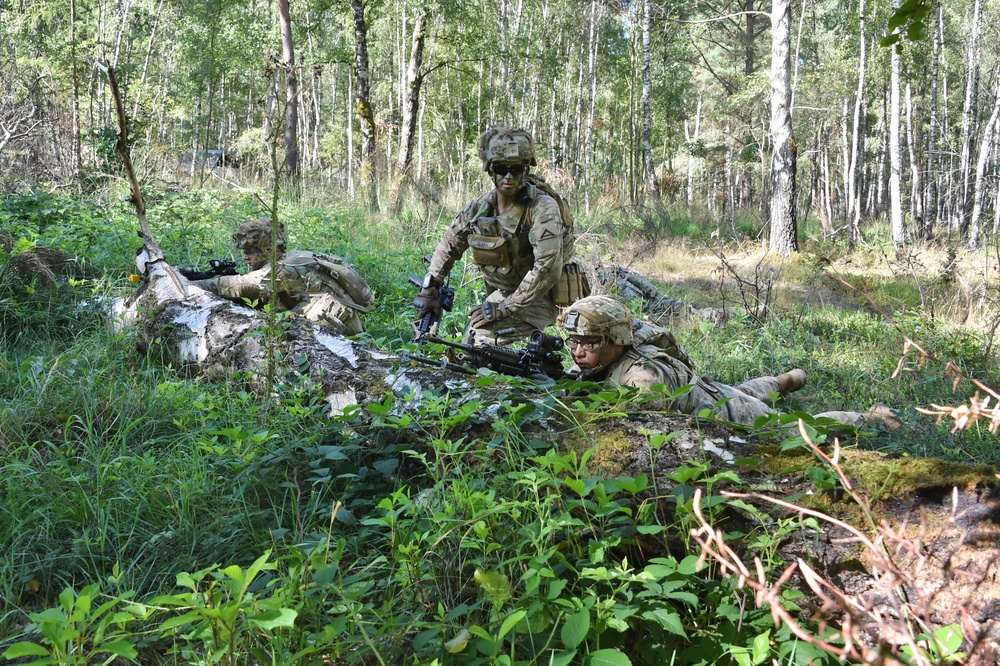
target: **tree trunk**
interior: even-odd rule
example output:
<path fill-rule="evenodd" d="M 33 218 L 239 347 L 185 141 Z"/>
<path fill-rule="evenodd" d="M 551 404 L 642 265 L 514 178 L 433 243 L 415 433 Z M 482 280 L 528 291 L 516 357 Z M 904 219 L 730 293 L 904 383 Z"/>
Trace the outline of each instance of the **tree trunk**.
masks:
<path fill-rule="evenodd" d="M 285 150 L 284 166 L 293 183 L 298 183 L 300 172 L 298 153 L 298 81 L 295 65 L 295 58 L 290 13 L 289 0 L 278 0 L 278 4 L 286 88 L 286 121 L 284 134 Z"/>
<path fill-rule="evenodd" d="M 650 34 L 651 12 L 651 0 L 644 0 L 643 9 L 642 40 L 642 72 L 643 80 L 642 95 L 643 117 L 643 152 L 647 183 L 651 196 L 659 198 L 659 191 L 653 159 L 651 139 L 652 126 L 651 97 L 651 47 Z"/>
<path fill-rule="evenodd" d="M 889 189 L 890 199 L 891 234 L 894 247 L 898 249 L 905 241 L 905 233 L 902 210 L 901 189 L 901 175 L 902 169 L 900 147 L 900 61 L 899 46 L 898 42 L 892 46 L 891 59 L 889 133 L 889 142 L 888 151 L 890 163 Z M 899 4 L 898 0 L 893 0 L 893 6 L 897 9 Z"/>
<path fill-rule="evenodd" d="M 770 125 L 773 145 L 770 250 L 787 257 L 798 250 L 796 210 L 795 211 L 797 149 L 793 138 L 791 108 L 791 65 L 790 44 L 791 22 L 791 0 L 774 0 L 771 13 L 772 36 L 772 58 L 770 102 L 771 108 L 771 120 Z"/>
<path fill-rule="evenodd" d="M 936 159 L 938 127 L 938 88 L 941 44 L 940 35 L 943 16 L 940 0 L 938 0 L 936 10 L 937 23 L 934 30 L 932 75 L 930 101 L 930 116 L 928 132 L 926 155 L 926 174 L 927 184 L 924 208 L 924 224 L 921 232 L 924 239 L 928 241 L 933 238 L 934 229 L 938 222 L 939 210 L 938 191 L 938 176 L 936 166 Z"/>
<path fill-rule="evenodd" d="M 693 152 L 699 139 L 700 131 L 700 125 L 703 97 L 700 91 L 697 103 L 693 135 L 689 131 L 689 126 L 688 121 L 685 117 L 684 123 L 685 137 L 689 144 L 688 159 L 686 194 L 688 207 L 692 208 L 694 204 L 694 167 L 696 158 Z"/>
<path fill-rule="evenodd" d="M 999 59 L 993 73 L 994 87 L 994 104 L 991 115 L 986 125 L 979 151 L 973 196 L 973 202 L 968 235 L 968 243 L 971 248 L 978 248 L 980 240 L 983 204 L 986 194 L 986 169 L 992 149 L 992 143 L 1000 112 L 1000 83 L 998 79 L 1000 75 L 1000 61 Z"/>
<path fill-rule="evenodd" d="M 360 171 L 362 186 L 366 193 L 370 207 L 375 208 L 377 202 L 375 188 L 375 150 L 376 128 L 373 110 L 369 97 L 370 83 L 369 62 L 367 44 L 367 28 L 365 22 L 363 0 L 350 0 L 354 16 L 355 38 L 355 110 L 359 117 L 361 134 L 361 154 Z"/>
<path fill-rule="evenodd" d="M 404 181 L 408 178 L 411 167 L 422 80 L 423 76 L 421 72 L 423 51 L 425 39 L 425 17 L 423 13 L 417 13 L 415 20 L 410 57 L 407 73 L 407 93 L 404 103 L 404 112 L 400 136 L 400 148 L 397 173 L 390 197 L 390 207 L 394 212 L 397 208 Z"/>
<path fill-rule="evenodd" d="M 590 80 L 590 87 L 588 105 L 588 116 L 584 150 L 584 206 L 585 214 L 589 216 L 590 212 L 591 180 L 591 166 L 594 149 L 594 120 L 597 92 L 597 67 L 598 45 L 596 34 L 596 22 L 597 0 L 591 0 L 591 7 L 589 23 L 588 69 Z"/>
<path fill-rule="evenodd" d="M 79 98 L 80 92 L 78 65 L 76 50 L 77 41 L 76 32 L 76 0 L 70 0 L 71 55 L 72 63 L 73 94 L 72 109 L 72 130 L 71 145 L 73 178 L 78 178 L 81 172 L 82 162 Z"/>
<path fill-rule="evenodd" d="M 955 208 L 954 227 L 955 221 L 963 239 L 967 236 L 971 210 L 971 187 L 972 183 L 971 160 L 971 148 L 974 132 L 973 126 L 977 109 L 979 77 L 979 64 L 980 58 L 979 39 L 981 31 L 981 0 L 974 0 L 971 32 L 967 54 L 967 72 L 961 131 L 961 142 L 959 171 L 961 182 L 958 203 Z"/>
<path fill-rule="evenodd" d="M 861 115 L 865 87 L 866 55 L 865 17 L 864 11 L 865 0 L 860 0 L 859 11 L 859 43 L 858 86 L 855 100 L 851 141 L 850 159 L 848 171 L 846 199 L 846 218 L 849 225 L 849 237 L 852 245 L 859 239 L 860 233 L 859 223 L 860 209 L 860 197 L 856 194 L 858 178 L 857 174 Z"/>
<path fill-rule="evenodd" d="M 912 99 L 911 85 L 907 83 L 906 92 L 907 144 L 910 164 L 911 186 L 911 214 L 915 231 L 921 231 L 924 227 L 923 193 L 921 164 L 917 155 L 917 151 L 919 138 L 916 133 L 916 128 L 919 124 L 914 122 L 915 111 Z"/>

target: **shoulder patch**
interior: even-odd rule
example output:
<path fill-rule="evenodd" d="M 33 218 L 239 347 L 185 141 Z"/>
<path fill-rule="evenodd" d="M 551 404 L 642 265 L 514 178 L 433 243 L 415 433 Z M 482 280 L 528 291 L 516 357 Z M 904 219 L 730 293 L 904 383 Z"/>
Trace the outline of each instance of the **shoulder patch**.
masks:
<path fill-rule="evenodd" d="M 542 232 L 538 239 L 540 241 L 548 240 L 557 236 L 550 229 L 546 228 Z"/>

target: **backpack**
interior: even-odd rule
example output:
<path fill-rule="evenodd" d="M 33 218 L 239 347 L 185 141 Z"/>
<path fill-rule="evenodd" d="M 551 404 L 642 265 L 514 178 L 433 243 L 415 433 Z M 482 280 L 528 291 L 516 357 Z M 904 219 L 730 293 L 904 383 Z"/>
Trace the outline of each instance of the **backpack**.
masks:
<path fill-rule="evenodd" d="M 359 273 L 338 257 L 318 252 L 312 252 L 313 263 L 310 267 L 317 273 L 324 282 L 340 292 L 346 294 L 350 301 L 345 301 L 344 305 L 364 313 L 370 312 L 374 306 L 374 296 L 372 290 Z"/>
<path fill-rule="evenodd" d="M 563 223 L 572 229 L 574 227 L 574 223 L 569 205 L 563 196 L 547 183 L 543 177 L 535 173 L 529 173 L 526 177 L 526 183 L 531 184 L 539 190 L 554 199 L 558 205 Z M 527 220 L 526 229 L 530 227 L 532 222 L 531 217 L 533 208 L 529 208 L 527 212 Z"/>
<path fill-rule="evenodd" d="M 561 277 L 552 290 L 552 297 L 555 304 L 560 307 L 567 307 L 580 299 L 590 295 L 591 287 L 585 271 L 574 260 L 563 265 Z M 574 224 L 569 205 L 565 198 L 550 185 L 545 180 L 542 176 L 534 173 L 529 173 L 526 178 L 526 182 L 532 185 L 542 192 L 555 200 L 559 208 L 561 218 L 564 224 L 573 230 Z M 533 207 L 528 207 L 526 215 L 524 234 L 531 228 Z"/>
<path fill-rule="evenodd" d="M 632 346 L 640 352 L 654 358 L 662 354 L 677 360 L 684 364 L 694 372 L 695 365 L 686 352 L 677 341 L 670 330 L 644 322 L 636 320 L 634 325 Z"/>

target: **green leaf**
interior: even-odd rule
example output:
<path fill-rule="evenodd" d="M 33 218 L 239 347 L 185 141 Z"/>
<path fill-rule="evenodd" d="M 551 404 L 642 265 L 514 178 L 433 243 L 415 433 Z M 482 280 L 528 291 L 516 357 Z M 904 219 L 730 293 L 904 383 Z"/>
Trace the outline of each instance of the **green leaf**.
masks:
<path fill-rule="evenodd" d="M 755 665 L 763 663 L 767 658 L 770 652 L 770 629 L 755 637 L 752 647 L 752 652 L 753 662 Z"/>
<path fill-rule="evenodd" d="M 952 624 L 940 628 L 934 631 L 933 635 L 936 642 L 947 654 L 954 653 L 961 647 L 963 640 L 963 634 L 958 624 Z"/>
<path fill-rule="evenodd" d="M 578 651 L 572 650 L 570 651 L 563 651 L 555 653 L 551 656 L 548 662 L 548 666 L 569 666 L 575 662 L 574 660 Z"/>
<path fill-rule="evenodd" d="M 134 660 L 139 654 L 132 643 L 125 639 L 121 639 L 103 645 L 94 652 L 101 653 L 108 652 L 129 660 Z"/>
<path fill-rule="evenodd" d="M 200 620 L 202 616 L 198 613 L 193 611 L 166 620 L 158 627 L 162 631 L 183 625 L 194 624 Z"/>
<path fill-rule="evenodd" d="M 22 657 L 31 656 L 50 656 L 50 650 L 31 642 L 17 642 L 5 651 L 2 655 L 6 659 L 11 660 Z"/>
<path fill-rule="evenodd" d="M 632 666 L 632 662 L 627 655 L 614 649 L 604 649 L 591 653 L 589 662 L 590 666 Z"/>
<path fill-rule="evenodd" d="M 509 598 L 511 589 L 509 581 L 505 575 L 495 572 L 483 572 L 477 569 L 474 574 L 474 580 L 484 591 L 490 598 L 496 601 L 504 601 Z"/>
<path fill-rule="evenodd" d="M 280 627 L 293 627 L 297 616 L 297 611 L 292 609 L 284 608 L 267 611 L 257 615 L 249 617 L 248 621 L 265 630 L 269 630 Z"/>
<path fill-rule="evenodd" d="M 526 617 L 527 613 L 524 609 L 515 612 L 508 616 L 503 622 L 498 635 L 498 639 L 501 640 L 522 620 Z"/>
<path fill-rule="evenodd" d="M 674 634 L 687 638 L 687 636 L 678 613 L 661 608 L 643 612 L 641 616 L 657 623 L 664 629 Z"/>
<path fill-rule="evenodd" d="M 574 649 L 582 643 L 590 629 L 590 609 L 584 608 L 569 616 L 561 628 L 560 636 L 564 646 L 570 649 Z"/>

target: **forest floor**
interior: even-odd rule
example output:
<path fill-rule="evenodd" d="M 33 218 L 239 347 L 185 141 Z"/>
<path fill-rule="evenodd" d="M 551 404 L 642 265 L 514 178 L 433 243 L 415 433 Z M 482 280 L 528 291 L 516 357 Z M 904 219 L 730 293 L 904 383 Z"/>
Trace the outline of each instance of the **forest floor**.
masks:
<path fill-rule="evenodd" d="M 871 512 L 854 502 L 819 498 L 822 509 L 857 526 L 869 514 L 878 550 L 863 547 L 856 536 L 830 522 L 816 539 L 786 539 L 780 552 L 788 563 L 800 557 L 845 594 L 844 602 L 856 609 L 864 629 L 859 636 L 874 645 L 880 632 L 903 632 L 901 623 L 909 622 L 927 634 L 956 623 L 980 638 L 973 663 L 1000 663 L 1000 477 L 992 466 L 981 466 L 972 477 L 950 479 L 940 463 L 905 477 L 910 480 L 890 494 L 874 492 L 859 477 L 873 472 L 847 462 L 853 457 L 866 457 L 890 477 L 910 462 L 897 456 L 855 450 L 844 456 L 847 477 L 863 488 L 859 496 Z M 973 324 L 991 340 L 996 326 L 996 302 L 1000 273 L 988 253 L 977 254 L 978 261 L 964 261 L 931 248 L 861 261 L 849 255 L 840 258 L 804 254 L 790 261 L 763 259 L 759 246 L 746 246 L 728 254 L 689 246 L 685 243 L 636 243 L 623 245 L 612 260 L 661 284 L 666 294 L 699 307 L 759 304 L 765 298 L 770 306 L 786 312 L 815 307 L 866 313 L 880 319 L 906 309 L 905 303 L 921 302 L 925 310 L 955 325 Z M 701 424 L 693 431 L 692 421 L 677 420 L 687 434 L 674 439 L 669 447 L 652 453 L 641 436 L 627 454 L 618 455 L 619 473 L 636 475 L 655 467 L 657 477 L 668 478 L 695 448 L 710 452 L 719 469 L 732 468 L 734 458 L 765 460 L 774 456 L 773 448 L 748 442 L 722 427 Z M 780 496 L 805 497 L 804 507 L 817 502 L 815 479 L 808 476 L 808 463 L 777 465 L 769 463 L 770 471 L 740 472 L 745 492 L 760 488 Z M 650 424 L 632 425 L 647 433 Z M 810 595 L 817 607 L 823 604 L 816 595 Z"/>

